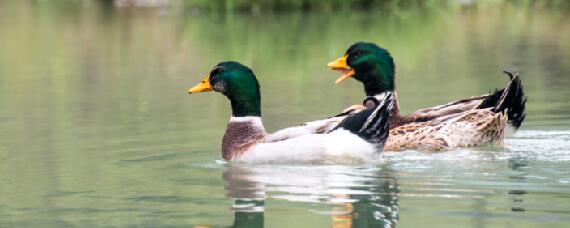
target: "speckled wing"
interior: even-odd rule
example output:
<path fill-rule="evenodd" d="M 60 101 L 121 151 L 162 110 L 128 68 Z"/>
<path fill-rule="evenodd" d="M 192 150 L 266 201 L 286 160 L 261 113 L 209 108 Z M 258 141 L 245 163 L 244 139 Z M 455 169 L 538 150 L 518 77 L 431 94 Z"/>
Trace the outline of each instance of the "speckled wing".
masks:
<path fill-rule="evenodd" d="M 503 108 L 507 107 L 509 111 L 509 122 L 517 129 L 525 119 L 525 109 L 526 97 L 523 90 L 521 81 L 518 73 L 513 73 L 506 71 L 503 72 L 511 78 L 508 84 L 504 89 L 497 89 L 490 93 L 450 102 L 446 104 L 419 110 L 409 115 L 410 118 L 426 121 L 445 116 L 464 112 L 476 109 L 483 109 L 500 106 L 499 108 Z"/>

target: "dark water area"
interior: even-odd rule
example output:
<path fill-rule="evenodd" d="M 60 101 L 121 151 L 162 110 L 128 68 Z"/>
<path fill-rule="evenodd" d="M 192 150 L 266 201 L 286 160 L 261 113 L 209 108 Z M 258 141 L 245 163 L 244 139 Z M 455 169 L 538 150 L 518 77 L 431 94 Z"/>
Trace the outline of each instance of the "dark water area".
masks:
<path fill-rule="evenodd" d="M 415 227 L 422 226 L 445 227 L 568 227 L 570 223 L 570 51 L 570 16 L 565 8 L 502 3 L 468 5 L 456 3 L 441 7 L 430 6 L 361 11 L 320 11 L 247 14 L 243 13 L 220 14 L 170 7 L 123 7 L 92 1 L 2 1 L 0 9 L 0 227 L 182 226 L 225 227 Z M 188 87 L 195 85 L 220 61 L 237 60 L 253 68 L 261 84 L 263 121 L 267 130 L 272 131 L 334 114 L 348 106 L 360 102 L 363 96 L 361 85 L 353 80 L 337 85 L 333 82 L 339 74 L 325 68 L 327 62 L 343 55 L 347 47 L 355 41 L 372 41 L 388 49 L 394 56 L 397 68 L 397 90 L 403 112 L 408 112 L 462 98 L 482 94 L 506 84 L 508 78 L 501 73 L 504 69 L 520 71 L 527 96 L 527 118 L 520 131 L 507 139 L 505 148 L 488 147 L 464 149 L 434 154 L 411 151 L 384 154 L 381 164 L 291 165 L 260 165 L 228 164 L 221 161 L 220 142 L 230 115 L 229 102 L 218 94 L 186 94 Z"/>

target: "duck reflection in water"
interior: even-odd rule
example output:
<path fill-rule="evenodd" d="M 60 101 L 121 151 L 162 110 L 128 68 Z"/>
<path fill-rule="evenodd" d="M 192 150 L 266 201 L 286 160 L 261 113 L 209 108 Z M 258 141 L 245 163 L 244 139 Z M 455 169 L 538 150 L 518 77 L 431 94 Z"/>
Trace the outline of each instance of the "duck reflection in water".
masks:
<path fill-rule="evenodd" d="M 253 170 L 245 167 L 233 166 L 227 169 L 223 174 L 223 178 L 226 182 L 227 197 L 232 198 L 234 202 L 232 209 L 234 212 L 234 224 L 230 227 L 263 227 L 264 222 L 265 196 L 264 186 L 260 183 L 254 181 L 250 181 L 248 178 L 255 174 Z"/>
<path fill-rule="evenodd" d="M 317 203 L 332 205 L 332 210 L 325 212 L 317 212 L 331 215 L 332 227 L 395 227 L 398 220 L 398 198 L 399 190 L 397 180 L 390 169 L 384 166 L 340 166 L 336 165 L 320 166 L 299 166 L 230 164 L 222 176 L 226 182 L 227 197 L 234 199 L 232 208 L 235 217 L 233 227 L 264 227 L 265 199 L 289 200 L 294 202 Z"/>
<path fill-rule="evenodd" d="M 524 168 L 528 166 L 528 162 L 526 158 L 520 157 L 513 157 L 508 160 L 508 167 L 516 172 L 510 176 L 509 175 L 509 179 L 514 182 L 528 182 L 527 177 L 526 179 L 527 174 Z M 513 189 L 506 192 L 512 196 L 513 204 L 510 211 L 517 212 L 523 212 L 527 210 L 523 206 L 523 201 L 524 197 L 527 193 L 527 191 L 523 189 Z"/>

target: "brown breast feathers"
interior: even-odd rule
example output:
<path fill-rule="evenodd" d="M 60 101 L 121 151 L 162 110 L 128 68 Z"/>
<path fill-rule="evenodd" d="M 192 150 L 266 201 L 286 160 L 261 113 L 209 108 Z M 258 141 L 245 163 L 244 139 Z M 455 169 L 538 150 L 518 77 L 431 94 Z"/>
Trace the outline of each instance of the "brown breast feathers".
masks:
<path fill-rule="evenodd" d="M 227 129 L 223 138 L 222 145 L 222 157 L 227 160 L 231 160 L 241 155 L 246 152 L 249 148 L 259 142 L 264 138 L 266 134 L 265 130 L 261 127 L 256 125 L 252 122 L 248 121 L 238 122 L 229 122 Z"/>

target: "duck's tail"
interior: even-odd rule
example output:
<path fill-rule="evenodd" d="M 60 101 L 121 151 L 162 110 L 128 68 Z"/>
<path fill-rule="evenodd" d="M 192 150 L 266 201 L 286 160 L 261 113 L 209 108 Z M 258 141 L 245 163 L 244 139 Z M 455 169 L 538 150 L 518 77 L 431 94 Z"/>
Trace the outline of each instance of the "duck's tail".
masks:
<path fill-rule="evenodd" d="M 506 71 L 504 71 L 511 79 L 508 85 L 504 89 L 498 90 L 492 93 L 486 98 L 481 103 L 478 108 L 488 108 L 493 107 L 493 111 L 498 113 L 506 111 L 508 119 L 509 124 L 516 129 L 520 127 L 526 116 L 526 112 L 525 107 L 527 99 L 524 93 L 522 83 L 518 72 L 513 73 Z"/>
<path fill-rule="evenodd" d="M 349 131 L 363 139 L 373 144 L 382 151 L 389 134 L 389 114 L 394 102 L 393 94 L 390 94 L 381 101 L 376 100 L 374 97 L 368 98 L 373 100 L 377 105 L 375 107 L 367 109 L 343 120 L 334 130 L 341 128 Z"/>

